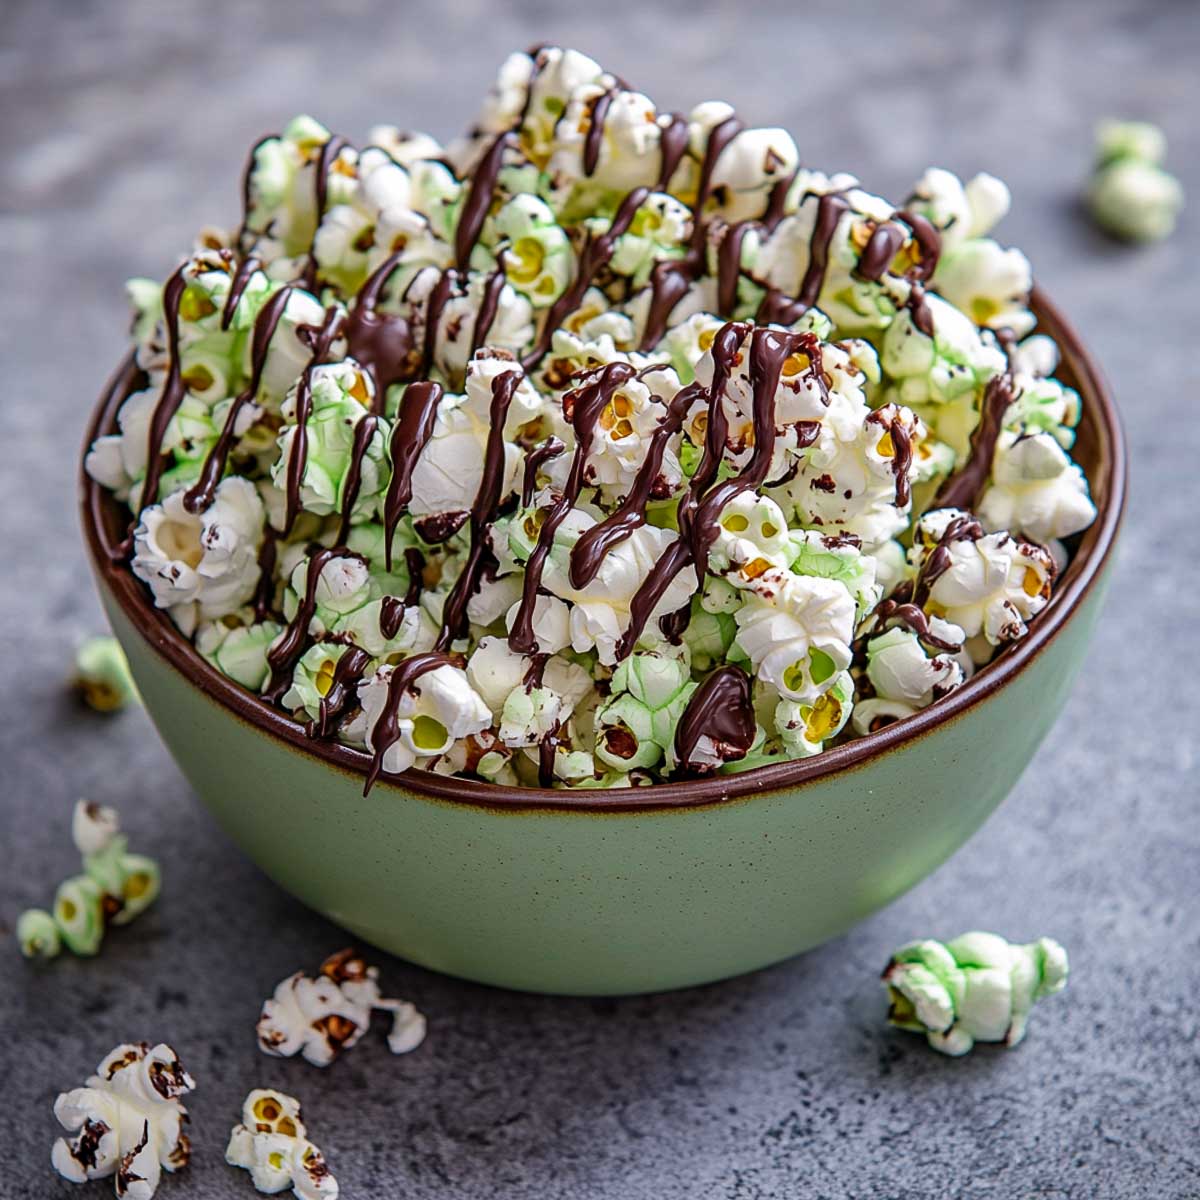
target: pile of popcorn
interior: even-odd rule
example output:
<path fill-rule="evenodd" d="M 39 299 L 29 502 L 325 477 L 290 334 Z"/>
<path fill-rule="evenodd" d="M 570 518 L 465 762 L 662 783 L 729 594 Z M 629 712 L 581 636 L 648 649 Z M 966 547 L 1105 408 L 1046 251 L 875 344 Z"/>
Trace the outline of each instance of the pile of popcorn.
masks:
<path fill-rule="evenodd" d="M 137 384 L 86 458 L 89 475 L 131 508 L 130 567 L 210 665 L 305 723 L 313 737 L 335 737 L 374 756 L 373 776 L 418 768 L 524 786 L 623 787 L 802 758 L 915 713 L 946 695 L 1029 628 L 1094 510 L 1083 473 L 1070 457 L 1080 397 L 1054 377 L 1059 352 L 1029 311 L 1030 262 L 989 235 L 1010 204 L 1000 180 L 927 170 L 900 210 L 847 175 L 810 170 L 785 130 L 743 128 L 727 104 L 705 101 L 686 115 L 665 113 L 578 51 L 542 48 L 506 59 L 470 134 L 448 145 L 383 126 L 359 150 L 305 116 L 256 146 L 246 169 L 244 221 L 231 232 L 206 230 L 166 285 L 132 281 Z M 714 698 L 737 695 L 736 712 L 712 721 Z"/>

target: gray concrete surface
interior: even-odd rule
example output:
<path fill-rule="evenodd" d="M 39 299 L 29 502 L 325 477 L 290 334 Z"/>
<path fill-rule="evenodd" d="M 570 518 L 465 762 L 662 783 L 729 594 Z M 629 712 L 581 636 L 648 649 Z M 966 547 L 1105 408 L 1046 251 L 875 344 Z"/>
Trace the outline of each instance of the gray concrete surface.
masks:
<path fill-rule="evenodd" d="M 222 1163 L 223 1143 L 248 1087 L 272 1082 L 300 1095 L 347 1197 L 677 1200 L 783 1197 L 1200 1197 L 1197 741 L 1197 394 L 1195 284 L 1200 225 L 1192 212 L 1172 243 L 1144 250 L 1117 249 L 1094 234 L 1074 211 L 1096 117 L 1119 112 L 1159 120 L 1170 133 L 1173 163 L 1200 208 L 1200 11 L 1188 3 L 737 5 L 612 0 L 576 14 L 536 0 L 511 7 L 465 0 L 420 10 L 394 3 L 175 5 L 145 0 L 109 5 L 8 1 L 0 31 L 0 344 L 3 348 L 0 562 L 0 936 L 73 866 L 67 819 L 76 795 L 119 804 L 136 847 L 159 856 L 167 874 L 162 902 L 91 961 L 64 959 L 37 970 L 0 947 L 0 1198 L 111 1194 L 107 1183 L 76 1192 L 49 1172 L 53 1100 L 121 1039 L 168 1039 L 195 1073 L 193 1166 L 163 1184 L 163 1197 L 246 1197 L 251 1182 Z M 329 1072 L 261 1057 L 251 1035 L 258 1004 L 280 977 L 342 945 L 339 932 L 278 891 L 226 842 L 190 794 L 141 712 L 106 721 L 76 710 L 62 692 L 74 642 L 101 627 L 73 512 L 75 450 L 92 397 L 123 348 L 122 279 L 133 273 L 164 275 L 199 224 L 233 218 L 242 155 L 254 136 L 306 108 L 353 137 L 381 118 L 449 134 L 467 119 L 501 56 L 538 39 L 577 43 L 672 107 L 710 94 L 732 99 L 750 120 L 789 124 L 808 162 L 851 169 L 886 192 L 898 192 L 928 163 L 1005 175 L 1017 206 L 1001 232 L 1032 255 L 1040 278 L 1096 348 L 1122 400 L 1134 457 L 1134 487 L 1119 573 L 1092 654 L 1066 713 L 1009 801 L 968 847 L 910 895 L 834 944 L 770 971 L 686 993 L 602 1002 L 527 997 L 470 986 L 384 958 L 385 983 L 429 1012 L 430 1039 L 415 1056 L 393 1060 L 378 1033 Z M 885 1026 L 876 973 L 897 941 L 983 925 L 1023 938 L 1053 932 L 1069 946 L 1075 971 L 1067 994 L 1038 1011 L 1025 1045 L 950 1062 Z"/>

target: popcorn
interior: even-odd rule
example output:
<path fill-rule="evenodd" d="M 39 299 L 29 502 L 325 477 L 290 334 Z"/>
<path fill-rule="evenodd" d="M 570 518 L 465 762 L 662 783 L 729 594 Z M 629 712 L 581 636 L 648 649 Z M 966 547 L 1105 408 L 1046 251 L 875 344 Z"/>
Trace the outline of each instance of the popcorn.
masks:
<path fill-rule="evenodd" d="M 1055 940 L 1044 937 L 1025 945 L 1012 944 L 992 933 L 970 932 L 944 944 L 934 940 L 916 941 L 897 950 L 881 977 L 890 999 L 889 1022 L 900 1028 L 924 1033 L 931 1047 L 950 1056 L 963 1056 L 979 1041 L 1016 1045 L 1024 1038 L 1029 1014 L 1035 1001 L 1063 990 L 1067 981 L 1068 965 L 1066 952 Z"/>
<path fill-rule="evenodd" d="M 290 1186 L 298 1200 L 332 1200 L 339 1195 L 338 1183 L 330 1171 L 320 1150 L 308 1139 L 299 1101 L 281 1092 L 270 1089 L 253 1089 L 243 1103 L 242 1122 L 233 1127 L 225 1153 L 226 1163 L 249 1171 L 256 1189 L 266 1194 L 277 1194 Z"/>
<path fill-rule="evenodd" d="M 228 477 L 218 485 L 212 505 L 197 515 L 185 508 L 183 491 L 173 492 L 166 500 L 143 511 L 134 536 L 133 572 L 150 587 L 156 607 L 166 609 L 174 621 L 187 634 L 193 632 L 198 618 L 218 618 L 234 612 L 251 598 L 259 580 L 258 554 L 264 515 L 262 502 L 252 484 L 240 477 Z"/>
<path fill-rule="evenodd" d="M 191 1143 L 181 1128 L 188 1117 L 180 1098 L 196 1088 L 171 1046 L 142 1042 L 117 1046 L 99 1065 L 83 1087 L 59 1094 L 54 1105 L 55 1116 L 66 1131 L 77 1132 L 75 1138 L 58 1138 L 50 1155 L 55 1171 L 70 1182 L 78 1183 L 115 1176 L 115 1195 L 133 1200 L 149 1200 L 156 1192 L 163 1170 L 172 1173 L 187 1165 Z"/>
<path fill-rule="evenodd" d="M 151 905 L 160 891 L 161 879 L 157 862 L 142 855 L 127 853 L 127 838 L 120 834 L 116 810 L 80 800 L 73 811 L 72 836 L 83 861 L 84 872 L 59 884 L 52 913 L 37 909 L 28 910 L 19 916 L 16 933 L 23 956 L 31 958 L 51 958 L 60 954 L 63 944 L 76 955 L 91 956 L 98 952 L 107 926 L 127 924 Z"/>
<path fill-rule="evenodd" d="M 1147 123 L 1110 121 L 1101 122 L 1097 130 L 1096 167 L 1087 192 L 1087 201 L 1094 220 L 1111 235 L 1129 241 L 1156 241 L 1171 235 L 1183 203 L 1182 186 L 1160 166 L 1166 154 L 1166 139 L 1160 130 Z"/>
<path fill-rule="evenodd" d="M 132 569 L 209 664 L 322 737 L 371 753 L 368 790 L 382 772 L 425 770 L 516 786 L 623 787 L 795 760 L 928 706 L 1029 628 L 1095 512 L 1072 450 L 1082 402 L 1057 376 L 1058 347 L 1032 328 L 1030 263 L 995 237 L 1012 199 L 1000 179 L 929 169 L 900 208 L 851 177 L 800 167 L 796 142 L 781 128 L 748 128 L 719 100 L 674 115 L 579 51 L 549 46 L 506 58 L 471 130 L 447 144 L 382 125 L 360 149 L 306 116 L 255 146 L 244 178 L 245 214 L 233 235 L 204 231 L 167 283 L 131 282 L 137 382 L 86 456 L 89 475 L 131 509 Z M 70 881 L 74 944 L 95 940 L 105 883 Z M 1163 153 L 1150 131 L 1122 128 L 1107 135 L 1104 170 Z M 31 950 L 62 944 L 60 926 L 33 915 L 21 927 Z"/>
<path fill-rule="evenodd" d="M 82 644 L 76 654 L 75 670 L 73 686 L 87 705 L 98 712 L 115 712 L 140 699 L 120 644 L 113 637 L 92 637 Z"/>
<path fill-rule="evenodd" d="M 362 1038 L 369 1026 L 372 1012 L 379 1009 L 393 1015 L 388 1040 L 390 1052 L 401 1055 L 417 1048 L 425 1038 L 426 1021 L 411 1003 L 381 997 L 378 984 L 378 968 L 368 966 L 352 949 L 345 949 L 327 958 L 315 979 L 298 972 L 278 984 L 272 998 L 264 1002 L 257 1030 L 260 1049 L 274 1057 L 290 1057 L 299 1053 L 312 1065 L 324 1067 Z"/>

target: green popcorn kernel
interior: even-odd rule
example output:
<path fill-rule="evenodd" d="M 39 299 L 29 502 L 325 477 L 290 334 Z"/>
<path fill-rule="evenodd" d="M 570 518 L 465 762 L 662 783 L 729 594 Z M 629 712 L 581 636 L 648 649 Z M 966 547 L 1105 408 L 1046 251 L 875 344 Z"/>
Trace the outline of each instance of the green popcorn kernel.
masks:
<path fill-rule="evenodd" d="M 567 233 L 558 225 L 550 208 L 533 195 L 517 195 L 502 207 L 494 219 L 495 232 L 504 242 L 502 253 L 507 281 L 518 291 L 525 295 L 534 307 L 547 307 L 562 294 L 570 280 L 574 267 L 574 257 Z"/>
<path fill-rule="evenodd" d="M 653 712 L 630 694 L 624 692 L 596 711 L 596 736 L 595 757 L 603 764 L 615 770 L 626 772 L 636 768 L 654 766 L 662 756 L 662 747 L 654 739 L 654 727 Z"/>
<path fill-rule="evenodd" d="M 617 665 L 612 677 L 613 693 L 627 692 L 653 712 L 672 702 L 690 681 L 691 675 L 686 645 L 677 649 L 668 645 L 664 650 L 636 652 Z"/>
<path fill-rule="evenodd" d="M 318 720 L 322 701 L 332 688 L 337 664 L 349 647 L 340 643 L 318 642 L 306 651 L 295 667 L 291 685 L 281 702 L 285 708 L 292 710 L 302 709 L 311 720 Z"/>
<path fill-rule="evenodd" d="M 876 580 L 876 565 L 873 556 L 862 553 L 860 547 L 844 537 L 822 535 L 816 531 L 800 530 L 791 533 L 791 569 L 795 574 L 831 579 L 841 583 L 855 600 L 857 621 L 879 602 L 881 591 Z"/>
<path fill-rule="evenodd" d="M 85 874 L 65 880 L 57 890 L 53 912 L 62 940 L 73 953 L 83 956 L 90 956 L 97 953 L 103 938 L 105 926 L 105 897 L 101 889 L 93 879 Z"/>
<path fill-rule="evenodd" d="M 132 703 L 141 703 L 121 645 L 112 637 L 94 637 L 88 639 L 79 649 L 76 655 L 74 685 L 84 702 L 95 711 L 107 713 L 118 711 Z"/>
<path fill-rule="evenodd" d="M 122 903 L 121 909 L 112 918 L 113 925 L 123 925 L 128 923 L 152 905 L 161 891 L 161 872 L 157 862 L 147 856 L 136 854 L 122 854 L 119 859 L 121 879 L 118 895 Z"/>
<path fill-rule="evenodd" d="M 840 733 L 850 716 L 853 705 L 854 684 L 850 672 L 843 672 L 827 690 L 811 703 L 782 699 L 775 708 L 775 726 L 788 758 L 804 758 L 820 753 L 826 743 Z M 818 658 L 828 659 L 820 650 L 813 650 L 811 668 L 814 682 L 823 682 L 816 677 L 820 673 L 827 679 L 834 668 L 830 660 L 827 671 Z"/>
<path fill-rule="evenodd" d="M 977 1041 L 1000 1042 L 1012 1047 L 1022 1040 L 1034 1002 L 1064 989 L 1069 968 L 1066 952 L 1058 942 L 1044 937 L 1025 945 L 1013 944 L 992 933 L 970 932 L 944 944 L 930 939 L 908 944 L 894 953 L 881 978 L 890 998 L 889 1022 L 902 1029 L 925 1033 L 931 1047 L 954 1057 L 967 1053 Z"/>
<path fill-rule="evenodd" d="M 17 920 L 16 933 L 20 946 L 21 953 L 27 958 L 49 959 L 57 956 L 61 951 L 61 937 L 53 916 L 44 910 L 38 909 L 29 909 L 22 913 Z"/>
<path fill-rule="evenodd" d="M 698 672 L 706 672 L 726 659 L 737 631 L 736 621 L 731 613 L 723 612 L 711 613 L 701 608 L 702 600 L 693 598 L 691 618 L 683 635 L 684 641 L 688 648 L 693 666 Z"/>
<path fill-rule="evenodd" d="M 1088 204 L 1094 220 L 1110 234 L 1123 240 L 1141 242 L 1160 240 L 1168 236 L 1174 229 L 1178 215 L 1183 206 L 1183 192 L 1178 180 L 1158 166 L 1133 159 L 1122 159 L 1101 168 L 1094 176 L 1088 191 Z"/>

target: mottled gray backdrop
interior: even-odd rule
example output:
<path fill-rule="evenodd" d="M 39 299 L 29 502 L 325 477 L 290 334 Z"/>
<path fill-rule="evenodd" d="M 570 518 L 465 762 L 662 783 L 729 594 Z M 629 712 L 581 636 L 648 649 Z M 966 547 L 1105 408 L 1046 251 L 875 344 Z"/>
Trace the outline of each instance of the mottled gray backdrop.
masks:
<path fill-rule="evenodd" d="M 1194 210 L 1168 245 L 1119 249 L 1094 234 L 1075 211 L 1097 117 L 1145 116 L 1166 126 L 1173 165 L 1200 211 L 1200 10 L 1190 3 L 694 3 L 606 0 L 568 17 L 565 4 L 451 0 L 422 9 L 386 0 L 329 4 L 6 1 L 0 26 L 0 430 L 0 771 L 0 1198 L 78 1194 L 50 1173 L 51 1102 L 122 1039 L 169 1039 L 195 1075 L 192 1167 L 163 1184 L 163 1197 L 248 1197 L 251 1182 L 222 1163 L 223 1143 L 248 1087 L 272 1082 L 299 1095 L 347 1197 L 657 1200 L 784 1197 L 1200 1197 L 1197 738 L 1197 526 L 1200 390 L 1195 286 L 1200 223 Z M 389 1057 L 379 1031 L 330 1071 L 260 1057 L 251 1034 L 258 1004 L 279 978 L 341 946 L 341 934 L 269 884 L 202 812 L 140 711 L 109 721 L 79 712 L 62 693 L 74 642 L 102 626 L 75 525 L 75 453 L 89 405 L 124 346 L 123 278 L 166 274 L 198 225 L 235 218 L 240 165 L 251 140 L 304 109 L 354 138 L 381 119 L 449 135 L 465 123 L 502 56 L 541 39 L 578 45 L 670 107 L 728 97 L 751 122 L 788 124 L 808 163 L 849 170 L 896 195 L 928 164 L 1000 173 L 1013 186 L 1015 209 L 1001 235 L 1021 246 L 1100 356 L 1122 404 L 1134 453 L 1133 499 L 1109 607 L 1068 710 L 1007 804 L 955 859 L 902 900 L 835 943 L 781 967 L 705 989 L 614 1002 L 536 998 L 467 985 L 385 958 L 385 983 L 429 1012 L 429 1041 L 406 1060 Z M 884 1025 L 877 971 L 898 941 L 977 926 L 1024 939 L 1050 932 L 1069 946 L 1074 971 L 1068 992 L 1038 1010 L 1025 1045 L 950 1062 Z M 10 941 L 13 919 L 75 867 L 68 815 L 76 795 L 119 804 L 136 847 L 162 859 L 166 890 L 149 915 L 110 938 L 100 959 L 26 966 Z"/>

